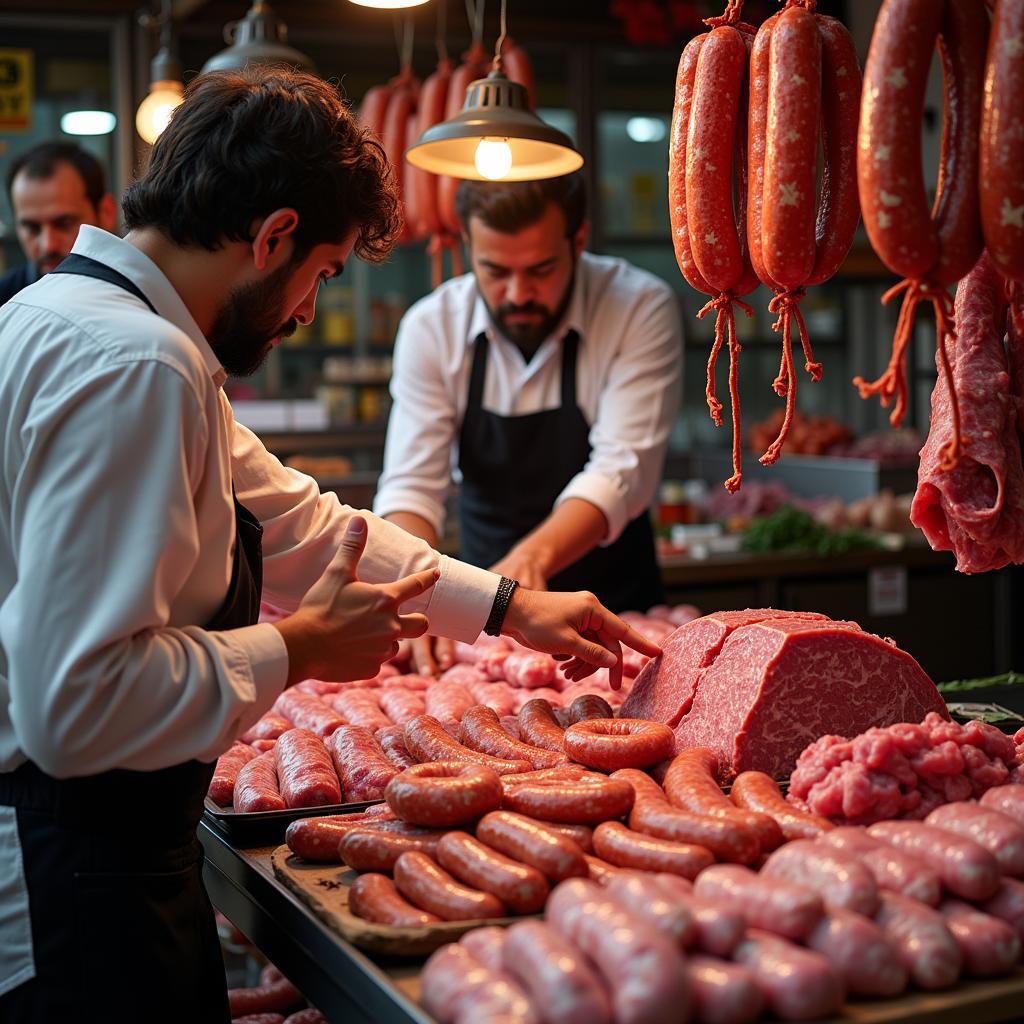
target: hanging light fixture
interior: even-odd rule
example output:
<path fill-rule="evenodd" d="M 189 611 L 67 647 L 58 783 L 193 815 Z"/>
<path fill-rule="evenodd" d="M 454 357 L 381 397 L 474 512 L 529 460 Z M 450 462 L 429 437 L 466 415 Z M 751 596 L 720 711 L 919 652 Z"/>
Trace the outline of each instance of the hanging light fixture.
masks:
<path fill-rule="evenodd" d="M 287 44 L 287 25 L 278 18 L 265 0 L 255 0 L 243 19 L 225 26 L 224 37 L 229 46 L 212 57 L 202 66 L 202 72 L 218 70 L 240 70 L 248 64 L 269 65 L 285 65 L 316 74 L 316 68 L 311 59 Z"/>
<path fill-rule="evenodd" d="M 425 4 L 429 0 L 349 0 L 354 4 L 365 7 L 390 10 L 411 8 Z"/>
<path fill-rule="evenodd" d="M 160 27 L 160 48 L 151 63 L 149 92 L 140 104 L 135 121 L 137 132 L 146 143 L 153 144 L 165 128 L 174 109 L 182 102 L 184 89 L 182 67 L 173 49 L 172 24 L 172 0 L 162 0 L 162 8 L 158 19 Z M 153 19 L 147 19 L 151 25 Z"/>
<path fill-rule="evenodd" d="M 536 116 L 529 108 L 526 88 L 504 76 L 501 51 L 506 35 L 506 0 L 502 0 L 500 33 L 491 72 L 484 78 L 473 81 L 468 87 L 464 107 L 459 114 L 426 130 L 405 155 L 410 163 L 426 171 L 462 179 L 516 181 L 550 178 L 570 173 L 582 166 L 584 161 L 568 136 Z"/>

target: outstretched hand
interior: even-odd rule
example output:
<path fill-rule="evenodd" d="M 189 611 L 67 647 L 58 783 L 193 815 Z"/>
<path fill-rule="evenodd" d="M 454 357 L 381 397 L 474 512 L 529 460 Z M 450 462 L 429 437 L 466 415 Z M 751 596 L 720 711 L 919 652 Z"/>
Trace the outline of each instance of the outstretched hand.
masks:
<path fill-rule="evenodd" d="M 563 660 L 562 671 L 566 678 L 575 682 L 591 674 L 598 668 L 608 668 L 610 686 L 614 691 L 622 687 L 622 644 L 652 658 L 661 653 L 661 649 L 607 609 L 589 592 L 562 593 L 533 591 L 519 587 L 514 592 L 501 630 L 526 646 L 549 653 Z"/>

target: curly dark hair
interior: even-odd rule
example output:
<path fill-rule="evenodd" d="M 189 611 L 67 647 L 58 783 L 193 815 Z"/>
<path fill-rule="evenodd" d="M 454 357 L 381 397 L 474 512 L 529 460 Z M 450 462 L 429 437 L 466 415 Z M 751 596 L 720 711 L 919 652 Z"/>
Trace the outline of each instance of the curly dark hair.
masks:
<path fill-rule="evenodd" d="M 370 262 L 381 262 L 389 255 L 402 225 L 396 190 L 383 148 L 368 131 L 360 126 L 333 86 L 314 76 L 284 69 L 249 66 L 240 71 L 211 72 L 195 78 L 154 146 L 145 173 L 126 190 L 121 204 L 127 229 L 156 227 L 177 244 L 215 250 L 227 242 L 252 240 L 252 222 L 282 207 L 293 207 L 300 217 L 292 239 L 300 258 L 318 244 L 338 244 L 355 229 L 357 254 Z"/>

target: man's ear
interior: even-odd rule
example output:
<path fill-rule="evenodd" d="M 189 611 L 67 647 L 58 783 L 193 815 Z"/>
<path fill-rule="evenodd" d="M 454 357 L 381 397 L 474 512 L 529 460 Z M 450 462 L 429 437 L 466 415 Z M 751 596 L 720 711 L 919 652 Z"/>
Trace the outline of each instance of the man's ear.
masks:
<path fill-rule="evenodd" d="M 290 257 L 292 247 L 287 243 L 298 226 L 299 218 L 297 211 L 292 208 L 282 208 L 274 211 L 253 225 L 254 238 L 251 244 L 254 264 L 257 270 L 275 269 Z"/>
<path fill-rule="evenodd" d="M 585 248 L 589 235 L 590 222 L 585 219 L 575 234 L 572 241 L 574 253 L 577 258 L 581 255 Z"/>
<path fill-rule="evenodd" d="M 108 193 L 103 195 L 97 207 L 97 223 L 100 228 L 106 231 L 113 233 L 117 231 L 118 207 L 116 202 L 111 194 Z"/>

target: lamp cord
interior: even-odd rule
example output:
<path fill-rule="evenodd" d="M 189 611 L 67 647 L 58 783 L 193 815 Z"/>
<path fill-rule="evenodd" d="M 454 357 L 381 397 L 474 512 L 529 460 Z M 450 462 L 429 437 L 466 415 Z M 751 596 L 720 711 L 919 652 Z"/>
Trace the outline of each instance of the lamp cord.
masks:
<path fill-rule="evenodd" d="M 471 29 L 473 44 L 480 44 L 483 36 L 483 25 L 485 5 L 485 0 L 465 0 L 467 16 Z"/>
<path fill-rule="evenodd" d="M 405 70 L 411 68 L 414 44 L 414 24 L 410 15 L 406 14 L 403 18 L 400 29 L 398 22 L 394 22 L 394 31 L 396 47 L 399 56 L 400 70 Z"/>
<path fill-rule="evenodd" d="M 500 32 L 495 49 L 495 68 L 500 70 L 502 66 L 502 58 L 501 54 L 503 46 L 507 36 L 507 0 L 501 0 L 500 19 Z"/>

